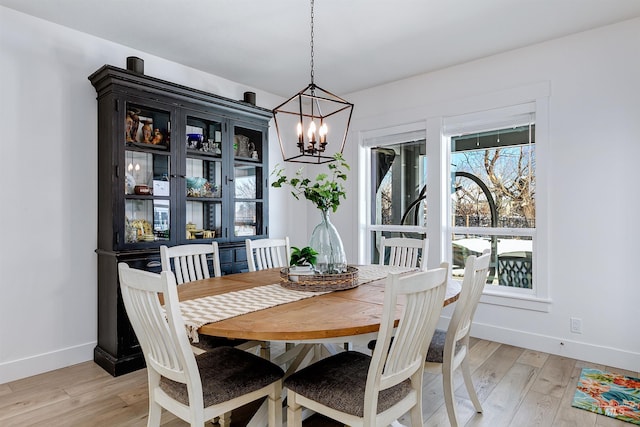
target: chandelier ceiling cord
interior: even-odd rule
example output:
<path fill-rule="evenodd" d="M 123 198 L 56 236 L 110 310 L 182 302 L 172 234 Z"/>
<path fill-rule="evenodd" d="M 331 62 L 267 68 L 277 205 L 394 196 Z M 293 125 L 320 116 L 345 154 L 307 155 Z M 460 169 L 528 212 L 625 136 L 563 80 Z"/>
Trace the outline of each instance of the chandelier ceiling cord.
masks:
<path fill-rule="evenodd" d="M 343 153 L 353 108 L 353 104 L 317 86 L 314 80 L 314 0 L 311 1 L 310 38 L 310 84 L 305 88 L 277 107 L 273 109 L 275 125 L 282 154 L 284 161 L 304 163 L 326 163 L 334 160 L 333 155 L 326 154 L 329 143 L 336 148 L 335 152 Z M 291 151 L 295 154 L 286 154 Z"/>

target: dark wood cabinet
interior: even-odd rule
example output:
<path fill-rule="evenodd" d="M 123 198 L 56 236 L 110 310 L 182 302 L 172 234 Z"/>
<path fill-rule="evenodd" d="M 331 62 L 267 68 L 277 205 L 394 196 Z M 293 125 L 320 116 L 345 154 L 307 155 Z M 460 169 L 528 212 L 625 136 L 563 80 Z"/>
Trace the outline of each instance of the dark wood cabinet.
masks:
<path fill-rule="evenodd" d="M 161 270 L 159 246 L 217 241 L 220 247 L 221 266 L 224 275 L 247 270 L 244 239 L 268 237 L 268 125 L 273 113 L 269 110 L 105 64 L 88 78 L 97 91 L 98 111 L 98 310 L 98 344 L 94 352 L 94 360 L 114 376 L 144 367 L 144 359 L 123 307 L 118 284 L 117 263 L 124 262 L 135 268 L 157 272 Z"/>

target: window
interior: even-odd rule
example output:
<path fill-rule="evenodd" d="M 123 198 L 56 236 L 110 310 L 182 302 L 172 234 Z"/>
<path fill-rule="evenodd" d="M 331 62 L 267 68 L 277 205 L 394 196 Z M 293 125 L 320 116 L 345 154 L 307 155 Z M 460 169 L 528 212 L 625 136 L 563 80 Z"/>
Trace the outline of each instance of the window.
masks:
<path fill-rule="evenodd" d="M 466 256 L 481 254 L 484 249 L 491 249 L 493 259 L 488 281 L 489 285 L 504 286 L 525 289 L 533 289 L 535 278 L 533 272 L 533 249 L 535 234 L 536 200 L 535 149 L 535 127 L 532 114 L 528 124 L 522 126 L 516 122 L 511 127 L 450 137 L 451 155 L 451 197 L 452 267 L 454 276 L 463 274 Z"/>
<path fill-rule="evenodd" d="M 380 260 L 378 250 L 381 236 L 394 237 L 424 238 L 425 234 L 426 206 L 425 201 L 427 163 L 424 130 L 388 134 L 382 138 L 371 137 L 365 140 L 368 147 L 369 165 L 371 170 L 369 190 L 370 207 L 368 218 L 370 257 L 368 261 L 376 263 Z"/>

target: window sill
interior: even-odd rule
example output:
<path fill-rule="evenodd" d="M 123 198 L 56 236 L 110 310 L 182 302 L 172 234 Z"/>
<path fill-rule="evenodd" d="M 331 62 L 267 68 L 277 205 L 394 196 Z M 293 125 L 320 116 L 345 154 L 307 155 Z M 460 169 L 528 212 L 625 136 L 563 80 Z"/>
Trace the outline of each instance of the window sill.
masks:
<path fill-rule="evenodd" d="M 503 291 L 485 290 L 479 302 L 486 304 L 497 305 L 521 309 L 544 312 L 550 312 L 550 307 L 553 302 L 549 299 L 545 299 L 529 295 L 525 295 L 513 293 L 507 293 Z"/>

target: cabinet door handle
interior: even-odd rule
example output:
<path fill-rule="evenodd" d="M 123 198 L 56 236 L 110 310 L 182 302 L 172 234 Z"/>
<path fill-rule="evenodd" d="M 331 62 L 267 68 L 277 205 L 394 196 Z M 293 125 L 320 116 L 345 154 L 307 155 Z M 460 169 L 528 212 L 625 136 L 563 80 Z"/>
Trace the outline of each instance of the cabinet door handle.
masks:
<path fill-rule="evenodd" d="M 235 180 L 232 178 L 227 177 L 229 176 L 225 176 L 225 184 L 229 185 L 228 184 L 229 182 L 233 182 Z"/>
<path fill-rule="evenodd" d="M 147 263 L 146 267 L 148 268 L 152 268 L 161 267 L 161 262 L 159 261 L 151 261 Z"/>

